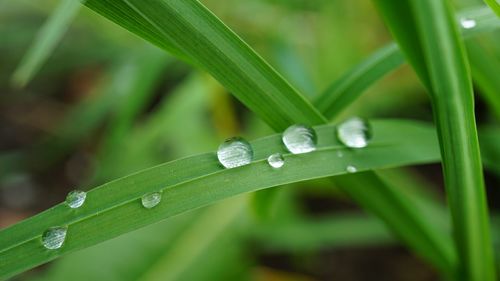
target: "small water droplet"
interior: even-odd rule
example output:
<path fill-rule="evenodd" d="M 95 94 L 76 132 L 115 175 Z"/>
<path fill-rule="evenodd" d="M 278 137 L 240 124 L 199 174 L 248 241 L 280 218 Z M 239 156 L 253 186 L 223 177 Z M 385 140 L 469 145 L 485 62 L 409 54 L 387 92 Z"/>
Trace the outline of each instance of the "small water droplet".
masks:
<path fill-rule="evenodd" d="M 253 158 L 253 150 L 251 146 L 247 141 L 239 137 L 235 137 L 225 140 L 219 147 L 217 152 L 217 156 L 220 163 L 226 168 L 233 168 L 249 164 Z"/>
<path fill-rule="evenodd" d="M 269 165 L 274 168 L 281 168 L 284 164 L 285 162 L 283 157 L 280 153 L 277 153 L 270 155 L 267 160 Z"/>
<path fill-rule="evenodd" d="M 282 136 L 282 140 L 286 147 L 291 153 L 295 154 L 299 154 L 311 152 L 316 150 L 317 137 L 316 133 L 313 128 L 303 125 L 292 125 L 285 130 Z"/>
<path fill-rule="evenodd" d="M 370 124 L 364 119 L 358 117 L 354 117 L 345 121 L 337 126 L 337 136 L 340 142 L 341 142 L 348 147 L 353 148 L 362 148 L 367 146 L 369 141 L 372 137 L 372 133 Z"/>
<path fill-rule="evenodd" d="M 357 168 L 354 166 L 350 165 L 346 167 L 346 171 L 349 173 L 353 173 L 357 172 Z"/>
<path fill-rule="evenodd" d="M 48 229 L 43 233 L 42 238 L 42 243 L 45 248 L 50 249 L 58 249 L 62 246 L 64 242 L 66 237 L 67 229 L 66 227 L 53 227 Z"/>
<path fill-rule="evenodd" d="M 342 151 L 338 150 L 336 153 L 338 158 L 342 158 L 344 156 Z"/>
<path fill-rule="evenodd" d="M 68 194 L 65 201 L 68 206 L 73 209 L 81 207 L 84 203 L 86 199 L 86 192 L 78 190 L 74 190 L 69 193 Z"/>
<path fill-rule="evenodd" d="M 474 19 L 465 18 L 461 18 L 460 21 L 461 26 L 466 29 L 471 29 L 475 27 L 477 23 L 476 22 Z"/>
<path fill-rule="evenodd" d="M 160 203 L 161 199 L 161 195 L 162 196 L 160 192 L 152 192 L 154 193 L 149 193 L 143 196 L 142 195 L 141 202 L 142 204 L 145 208 L 150 209 L 156 206 Z"/>

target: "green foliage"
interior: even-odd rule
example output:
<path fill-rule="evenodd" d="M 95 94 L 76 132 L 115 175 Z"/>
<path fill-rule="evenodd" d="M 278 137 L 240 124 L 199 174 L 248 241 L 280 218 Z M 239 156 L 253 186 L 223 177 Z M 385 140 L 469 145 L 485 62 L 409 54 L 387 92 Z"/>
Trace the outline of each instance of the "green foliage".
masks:
<path fill-rule="evenodd" d="M 410 3 L 402 3 L 396 7 L 389 1 L 377 1 L 382 13 L 386 15 L 386 19 L 411 64 L 430 91 L 438 129 L 443 159 L 443 168 L 449 202 L 453 220 L 454 234 L 459 255 L 459 270 L 455 278 L 466 280 L 495 280 L 495 272 L 493 259 L 481 161 L 475 121 L 472 85 L 463 43 L 459 38 L 457 25 L 454 21 L 448 1 L 414 1 Z"/>
<path fill-rule="evenodd" d="M 39 173 L 44 172 L 94 135 L 98 135 L 99 143 L 95 145 L 100 166 L 83 182 L 99 186 L 88 191 L 86 204 L 80 209 L 71 209 L 63 203 L 0 231 L 0 278 L 6 278 L 59 257 L 75 252 L 48 270 L 41 280 L 67 280 L 69 275 L 76 280 L 249 280 L 256 262 L 248 257 L 249 239 L 267 250 L 288 251 L 300 256 L 327 247 L 359 245 L 385 245 L 400 242 L 435 268 L 446 280 L 495 280 L 495 273 L 481 162 L 491 171 L 500 175 L 497 127 L 491 126 L 481 131 L 482 159 L 480 155 L 473 108 L 472 81 L 467 68 L 470 60 L 472 75 L 489 112 L 500 117 L 497 71 L 500 61 L 491 58 L 500 53 L 494 34 L 500 26 L 500 21 L 486 5 L 466 10 L 454 16 L 448 1 L 374 1 L 397 43 L 389 43 L 346 71 L 311 102 L 316 81 L 303 57 L 310 59 L 315 55 L 302 40 L 286 38 L 296 32 L 278 30 L 277 15 L 295 15 L 301 8 L 313 13 L 329 6 L 344 8 L 352 4 L 275 1 L 246 6 L 241 13 L 232 4 L 216 5 L 210 1 L 204 4 L 218 12 L 231 9 L 226 25 L 198 0 L 88 0 L 84 3 L 91 10 L 186 62 L 207 72 L 224 86 L 179 64 L 160 50 L 126 41 L 117 33 L 106 31 L 93 13 L 85 26 L 127 50 L 112 55 L 100 78 L 90 90 L 91 95 L 78 102 L 50 135 L 29 149 L 0 155 L 0 166 L 6 163 L 10 166 L 1 172 L 2 178 L 26 169 Z M 386 93 L 372 88 L 380 79 L 384 86 L 399 73 L 387 75 L 404 63 L 406 58 L 430 93 L 438 132 L 428 123 L 399 119 L 373 120 L 374 138 L 365 149 L 349 150 L 335 138 L 335 125 L 325 124 L 340 114 L 367 92 L 379 99 L 385 99 Z M 12 79 L 18 86 L 39 85 L 34 76 L 56 47 L 80 7 L 76 0 L 62 0 L 40 30 L 37 38 L 18 66 Z M 318 219 L 305 216 L 293 200 L 298 184 L 303 182 L 338 198 L 346 195 L 376 217 L 359 214 L 337 214 Z M 251 164 L 234 169 L 223 169 L 214 152 L 195 154 L 214 149 L 219 139 L 238 132 L 251 138 L 267 135 L 251 142 L 256 155 Z M 441 156 L 453 224 L 449 225 L 449 214 L 444 204 L 423 188 L 429 184 L 413 174 L 401 170 L 381 172 L 373 170 L 440 162 Z M 314 125 L 319 137 L 318 150 L 312 153 L 297 155 L 288 153 L 281 142 L 280 132 L 293 123 Z M 279 70 L 309 94 L 304 97 L 229 27 L 234 25 L 242 36 L 252 40 L 253 21 L 265 26 L 266 32 L 256 36 L 267 44 L 271 37 Z M 68 234 L 63 246 L 56 250 L 46 250 L 40 242 L 43 231 L 54 226 L 68 226 Z M 162 202 L 151 210 L 141 206 L 141 196 L 151 192 L 162 192 Z M 264 123 L 245 113 L 236 115 L 225 91 L 233 95 Z M 283 153 L 286 163 L 282 169 L 272 169 L 265 159 L 275 152 Z M 318 43 L 317 50 L 335 48 L 336 37 L 351 32 L 347 29 L 340 33 L 332 32 L 333 42 Z M 477 27 L 461 29 L 467 54 L 457 24 L 464 18 L 474 21 Z M 164 88 L 165 76 L 174 76 L 178 81 L 173 90 Z M 369 14 L 364 4 L 356 10 L 356 19 Z M 330 22 L 320 19 L 320 27 L 330 31 Z M 323 51 L 317 56 L 327 64 L 330 60 Z M 498 3 L 486 0 L 494 11 L 498 14 Z M 354 165 L 358 172 L 351 175 L 345 168 Z M 295 40 L 305 51 L 292 47 Z M 120 250 L 131 259 L 115 255 Z M 256 22 L 254 13 L 262 17 Z M 328 178 L 320 182 L 310 180 Z"/>

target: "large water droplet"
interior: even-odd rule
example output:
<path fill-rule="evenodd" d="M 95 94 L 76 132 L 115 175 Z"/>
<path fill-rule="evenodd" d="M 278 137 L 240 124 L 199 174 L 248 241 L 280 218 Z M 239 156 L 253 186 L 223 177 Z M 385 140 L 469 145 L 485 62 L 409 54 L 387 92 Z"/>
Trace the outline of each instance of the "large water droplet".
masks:
<path fill-rule="evenodd" d="M 142 195 L 141 202 L 142 204 L 145 208 L 150 209 L 156 206 L 160 203 L 161 199 L 161 195 L 162 196 L 160 192 L 155 192 L 147 194 L 143 196 Z"/>
<path fill-rule="evenodd" d="M 247 141 L 242 138 L 238 137 L 234 137 L 226 140 L 218 147 L 217 156 L 220 163 L 226 168 L 233 168 L 249 164 L 253 158 L 253 151 L 251 145 Z"/>
<path fill-rule="evenodd" d="M 67 229 L 66 227 L 53 227 L 48 229 L 43 233 L 42 238 L 42 243 L 45 248 L 50 249 L 58 249 L 62 246 L 64 242 L 66 237 Z"/>
<path fill-rule="evenodd" d="M 353 173 L 357 172 L 357 168 L 354 166 L 350 165 L 346 167 L 346 171 L 349 173 Z"/>
<path fill-rule="evenodd" d="M 270 155 L 267 160 L 269 165 L 274 168 L 281 168 L 284 164 L 285 162 L 283 157 L 280 153 L 277 153 Z"/>
<path fill-rule="evenodd" d="M 316 146 L 317 140 L 316 132 L 311 127 L 303 125 L 292 125 L 285 130 L 282 136 L 282 140 L 286 147 L 291 153 L 295 154 L 299 154 L 311 152 L 316 150 Z"/>
<path fill-rule="evenodd" d="M 358 117 L 354 117 L 345 121 L 337 126 L 337 136 L 340 142 L 341 142 L 348 147 L 353 148 L 362 148 L 367 146 L 369 141 L 372 137 L 372 133 L 370 124 L 364 119 Z"/>
<path fill-rule="evenodd" d="M 460 21 L 461 26 L 465 29 L 471 29 L 475 27 L 477 23 L 476 22 L 474 19 L 465 18 L 461 18 Z"/>
<path fill-rule="evenodd" d="M 86 192 L 78 190 L 74 190 L 69 193 L 68 194 L 65 201 L 68 206 L 73 209 L 81 207 L 84 203 L 86 199 Z"/>

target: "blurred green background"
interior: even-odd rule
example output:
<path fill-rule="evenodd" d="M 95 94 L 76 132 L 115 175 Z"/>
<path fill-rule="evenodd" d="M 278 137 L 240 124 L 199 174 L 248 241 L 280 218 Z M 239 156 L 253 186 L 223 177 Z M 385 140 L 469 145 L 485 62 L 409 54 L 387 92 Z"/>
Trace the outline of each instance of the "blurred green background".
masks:
<path fill-rule="evenodd" d="M 60 1 L 38 0 L 0 1 L 0 228 L 6 227 L 64 200 L 67 192 L 76 188 L 85 190 L 130 173 L 168 161 L 198 153 L 215 150 L 222 140 L 238 134 L 252 140 L 273 132 L 207 74 L 171 56 L 83 7 L 74 8 L 74 18 L 69 15 L 63 29 L 54 33 L 62 36 L 26 86 L 20 86 L 23 70 L 18 68 L 30 46 L 43 40 L 39 32 Z M 73 254 L 19 276 L 15 280 L 242 280 L 440 280 L 435 270 L 400 244 L 379 220 L 361 210 L 329 180 L 318 180 L 277 188 L 270 196 L 270 210 L 263 210 L 253 203 L 253 195 L 246 195 L 170 219 Z M 203 0 L 205 4 L 308 98 L 314 98 L 345 72 L 391 40 L 390 36 L 370 1 L 320 0 Z M 432 121 L 432 112 L 427 95 L 412 70 L 406 65 L 378 82 L 340 116 L 339 120 L 351 115 L 382 118 L 393 117 Z M 441 169 L 437 164 L 381 172 L 394 183 L 417 190 L 444 203 Z M 491 67 L 500 64 L 500 33 L 496 31 L 474 37 L 467 44 L 473 67 Z M 500 137 L 497 127 L 499 118 L 498 99 L 492 101 L 491 91 L 499 94 L 498 87 L 483 84 L 478 78 L 476 101 L 478 124 Z M 495 220 L 500 208 L 500 170 L 494 162 L 485 173 L 491 211 Z M 473 0 L 456 2 L 456 7 L 461 9 L 482 4 Z M 499 237 L 499 224 L 494 220 L 494 230 Z M 497 137 L 483 141 L 496 144 Z"/>

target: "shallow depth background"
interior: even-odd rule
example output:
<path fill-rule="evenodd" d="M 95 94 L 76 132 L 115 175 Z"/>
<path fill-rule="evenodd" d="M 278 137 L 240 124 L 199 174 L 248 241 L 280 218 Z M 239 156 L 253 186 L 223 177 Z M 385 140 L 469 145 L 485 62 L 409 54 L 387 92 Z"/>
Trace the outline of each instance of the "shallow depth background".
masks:
<path fill-rule="evenodd" d="M 144 168 L 197 153 L 215 150 L 221 140 L 238 134 L 251 139 L 271 134 L 271 130 L 206 74 L 174 58 L 83 7 L 58 45 L 30 83 L 22 88 L 12 82 L 13 73 L 31 44 L 37 40 L 37 32 L 57 5 L 57 1 L 41 0 L 0 1 L 0 228 L 5 227 L 63 201 L 68 191 L 76 188 L 84 190 Z M 236 198 L 243 204 L 248 201 L 250 206 L 230 221 L 218 222 L 224 210 L 221 204 L 176 217 L 73 254 L 19 276 L 13 280 L 70 280 L 122 280 L 138 280 L 158 268 L 167 267 L 169 272 L 164 280 L 353 280 L 439 280 L 435 270 L 398 243 L 381 222 L 358 208 L 328 180 L 317 180 L 279 188 L 269 214 L 263 216 L 253 208 L 251 196 Z M 348 69 L 391 40 L 376 11 L 370 1 L 320 0 L 203 0 L 206 5 L 311 100 Z M 375 84 L 339 117 L 358 115 L 370 118 L 408 118 L 432 122 L 431 106 L 423 88 L 410 68 L 406 65 Z M 440 164 L 383 171 L 390 178 L 428 191 L 444 202 Z M 500 232 L 497 216 L 500 211 L 500 172 L 488 169 L 485 173 L 496 238 Z M 476 102 L 479 127 L 498 125 L 499 119 L 479 96 Z M 500 46 L 490 39 L 500 34 L 496 32 L 475 38 L 494 60 L 500 61 Z M 456 6 L 462 8 L 482 3 L 470 0 L 457 2 Z"/>

